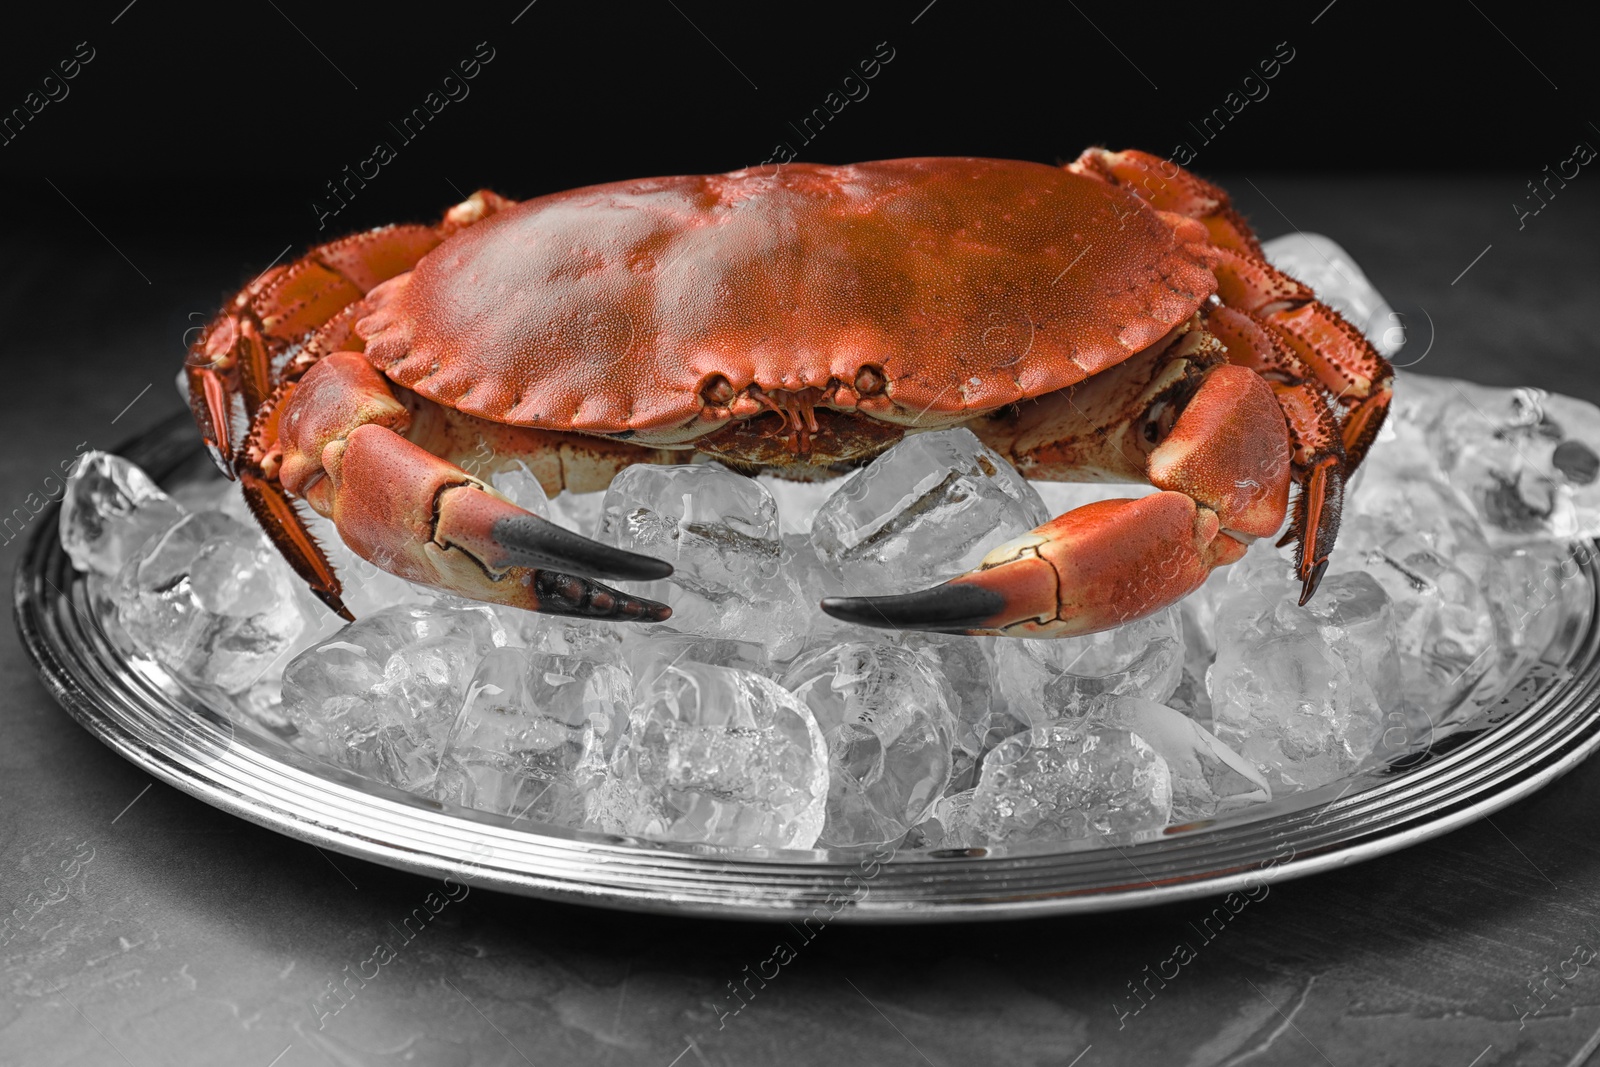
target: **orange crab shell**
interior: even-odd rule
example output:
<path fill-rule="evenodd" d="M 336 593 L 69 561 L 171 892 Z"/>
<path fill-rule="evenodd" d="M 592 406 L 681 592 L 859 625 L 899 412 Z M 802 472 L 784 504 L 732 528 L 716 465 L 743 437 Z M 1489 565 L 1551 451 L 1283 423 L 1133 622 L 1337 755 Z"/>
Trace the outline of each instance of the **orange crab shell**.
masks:
<path fill-rule="evenodd" d="M 740 468 L 828 478 L 908 433 L 964 422 L 1030 478 L 1148 480 L 1161 493 L 1073 510 L 992 551 L 975 570 L 931 589 L 893 596 L 824 598 L 821 610 L 848 622 L 985 634 L 1067 636 L 1103 629 L 1173 602 L 1283 523 L 1291 482 L 1300 488 L 1290 529 L 1303 602 L 1315 592 L 1337 535 L 1344 483 L 1374 441 L 1391 397 L 1392 367 L 1307 287 L 1272 267 L 1224 191 L 1152 155 L 1091 148 L 1064 169 L 992 159 L 920 159 L 636 181 L 577 190 L 517 205 L 483 190 L 450 209 L 438 225 L 385 227 L 327 244 L 253 282 L 223 309 L 187 368 L 198 426 L 276 544 L 329 607 L 349 618 L 338 577 L 293 504 L 296 497 L 332 520 L 348 546 L 392 573 L 475 599 L 554 614 L 660 622 L 671 609 L 597 582 L 666 578 L 670 564 L 571 533 L 518 507 L 462 465 L 485 448 L 538 463 L 547 492 L 601 484 L 632 463 L 715 457 Z"/>
<path fill-rule="evenodd" d="M 721 375 L 735 395 L 823 389 L 822 404 L 901 424 L 981 412 L 1071 386 L 1141 351 L 1187 320 L 1214 291 L 1216 254 L 1202 222 L 1152 208 L 1129 188 L 1042 164 L 982 159 L 905 159 L 846 166 L 796 165 L 718 175 L 657 178 L 599 185 L 521 202 L 451 236 L 407 272 L 372 289 L 356 327 L 371 361 L 397 383 L 443 405 L 498 423 L 605 434 L 677 430 L 700 437 L 733 416 L 701 394 Z M 860 396 L 854 387 L 864 367 L 882 373 L 882 393 Z"/>

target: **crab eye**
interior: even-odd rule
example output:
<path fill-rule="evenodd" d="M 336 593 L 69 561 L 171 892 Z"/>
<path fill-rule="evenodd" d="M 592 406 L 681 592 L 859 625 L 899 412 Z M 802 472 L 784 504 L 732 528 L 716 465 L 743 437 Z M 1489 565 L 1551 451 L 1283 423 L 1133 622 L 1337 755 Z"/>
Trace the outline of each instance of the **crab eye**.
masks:
<path fill-rule="evenodd" d="M 709 405 L 717 407 L 725 406 L 733 399 L 735 392 L 730 382 L 725 376 L 718 374 L 710 378 L 701 390 L 702 399 Z"/>
<path fill-rule="evenodd" d="M 858 394 L 864 396 L 878 395 L 883 392 L 887 384 L 882 368 L 871 364 L 861 367 L 855 379 L 855 387 Z"/>

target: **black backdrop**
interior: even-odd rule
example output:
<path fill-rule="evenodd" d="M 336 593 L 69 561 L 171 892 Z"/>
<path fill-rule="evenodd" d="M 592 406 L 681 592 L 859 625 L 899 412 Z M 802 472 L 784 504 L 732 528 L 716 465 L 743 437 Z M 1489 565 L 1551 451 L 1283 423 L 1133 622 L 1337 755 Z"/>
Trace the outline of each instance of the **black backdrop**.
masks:
<path fill-rule="evenodd" d="M 1567 160 L 1580 139 L 1600 146 L 1593 47 L 1564 11 L 1492 0 L 1466 0 L 1432 9 L 1350 0 L 1271 5 L 1025 4 L 955 0 L 766 5 L 709 0 L 661 0 L 618 6 L 558 0 L 392 6 L 253 0 L 225 7 L 116 0 L 32 9 L 24 26 L 9 11 L 0 46 L 0 175 L 12 225 L 59 228 L 64 240 L 94 239 L 89 226 L 134 243 L 165 231 L 311 242 L 321 236 L 402 218 L 424 218 L 481 184 L 518 198 L 586 183 L 653 174 L 725 170 L 769 160 L 785 143 L 802 159 L 837 162 L 905 155 L 967 154 L 1064 161 L 1092 142 L 1171 153 L 1188 144 L 1196 171 L 1513 171 L 1512 190 Z M 345 168 L 376 176 L 350 189 L 336 217 L 325 184 L 346 179 Z M 493 57 L 466 81 L 458 65 L 476 54 Z M 380 164 L 372 153 L 380 141 L 394 153 Z M 418 107 L 429 122 L 400 128 Z"/>

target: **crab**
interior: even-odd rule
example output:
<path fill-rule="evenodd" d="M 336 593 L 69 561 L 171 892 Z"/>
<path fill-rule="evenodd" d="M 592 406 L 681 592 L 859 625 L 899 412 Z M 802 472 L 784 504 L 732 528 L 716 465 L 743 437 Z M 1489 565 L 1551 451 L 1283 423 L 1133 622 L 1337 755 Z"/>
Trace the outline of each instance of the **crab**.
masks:
<path fill-rule="evenodd" d="M 601 490 L 627 464 L 719 461 L 738 471 L 816 480 L 852 471 L 907 434 L 964 425 L 1030 479 L 1147 482 L 1160 492 L 1080 506 L 993 550 L 972 572 L 908 595 L 827 597 L 820 609 L 850 623 L 973 634 L 1058 638 L 1106 629 L 1173 604 L 1286 522 L 1303 604 L 1314 594 L 1337 535 L 1344 485 L 1377 435 L 1391 397 L 1392 370 L 1357 329 L 1264 259 L 1257 239 L 1221 189 L 1148 153 L 1091 148 L 1065 167 L 978 158 L 915 158 L 840 166 L 804 165 L 603 184 L 516 203 L 482 190 L 449 210 L 438 225 L 394 225 L 346 237 L 263 274 L 227 303 L 185 361 L 194 414 L 208 449 L 288 562 L 331 609 L 349 619 L 338 580 L 296 501 L 329 518 L 354 553 L 401 577 L 480 601 L 555 614 L 650 622 L 667 618 L 670 608 L 601 582 L 666 578 L 668 563 L 590 540 L 523 510 L 462 466 L 485 449 L 523 460 L 549 493 Z"/>

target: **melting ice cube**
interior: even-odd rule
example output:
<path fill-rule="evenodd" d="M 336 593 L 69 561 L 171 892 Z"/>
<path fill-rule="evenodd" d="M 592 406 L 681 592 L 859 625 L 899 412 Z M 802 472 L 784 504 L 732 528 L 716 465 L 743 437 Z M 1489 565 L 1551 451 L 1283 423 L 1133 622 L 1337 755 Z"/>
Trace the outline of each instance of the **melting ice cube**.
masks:
<path fill-rule="evenodd" d="M 675 614 L 665 623 L 648 625 L 650 629 L 666 629 L 713 637 L 760 641 L 768 645 L 774 658 L 783 659 L 797 652 L 808 624 L 805 618 L 815 607 L 801 606 L 798 583 L 784 570 L 776 504 L 761 483 L 713 463 L 677 466 L 634 465 L 619 473 L 606 493 L 597 540 L 667 560 L 676 569 L 670 578 L 654 583 L 627 583 L 643 595 L 670 603 Z"/>
<path fill-rule="evenodd" d="M 975 567 L 989 550 L 1044 523 L 1050 516 L 1037 492 L 1019 473 L 969 431 L 964 428 L 910 435 L 845 481 L 814 515 L 811 538 L 821 559 L 839 575 L 854 594 L 884 594 L 910 591 L 939 583 Z"/>
<path fill-rule="evenodd" d="M 321 546 L 341 584 L 341 597 L 347 608 L 359 619 L 389 607 L 406 604 L 424 605 L 441 595 L 441 591 L 414 584 L 392 574 L 376 564 L 355 554 L 343 541 L 332 520 L 303 507 L 301 511 L 310 534 Z"/>
<path fill-rule="evenodd" d="M 1399 667 L 1393 637 L 1393 610 L 1384 589 L 1367 573 L 1345 573 L 1325 578 L 1316 596 L 1305 608 L 1298 607 L 1299 585 L 1287 579 L 1283 559 L 1260 542 L 1229 580 L 1217 614 L 1217 656 L 1207 676 L 1216 736 L 1253 763 L 1271 783 L 1275 794 L 1312 788 L 1351 773 L 1372 754 L 1383 731 L 1384 715 L 1400 707 Z"/>
<path fill-rule="evenodd" d="M 1076 722 L 1040 725 L 1004 741 L 985 757 L 982 774 L 967 814 L 972 827 L 989 844 L 1053 843 L 1157 829 L 1168 823 L 1172 808 L 1172 793 L 1167 762 L 1142 738 L 1128 730 Z"/>
<path fill-rule="evenodd" d="M 1552 395 L 1536 388 L 1497 389 L 1464 382 L 1448 382 L 1448 392 L 1433 408 L 1427 431 L 1429 446 L 1449 483 L 1472 505 L 1492 543 L 1505 545 L 1600 536 L 1600 409 L 1581 400 Z"/>
<path fill-rule="evenodd" d="M 1206 675 L 1216 655 L 1214 639 L 1217 605 L 1228 583 L 1228 569 L 1220 569 L 1211 573 L 1204 584 L 1177 605 L 1184 651 L 1182 669 L 1172 694 L 1161 702 L 1181 711 L 1207 729 L 1211 729 L 1213 717 L 1209 694 L 1206 688 Z"/>
<path fill-rule="evenodd" d="M 493 648 L 484 655 L 469 685 L 464 705 L 445 741 L 433 795 L 467 806 L 539 822 L 576 828 L 584 822 L 587 789 L 598 785 L 626 722 L 631 698 L 631 679 L 624 668 L 570 656 L 559 656 L 513 648 Z"/>
<path fill-rule="evenodd" d="M 591 818 L 600 829 L 661 839 L 745 848 L 810 848 L 823 826 L 828 788 L 828 749 L 811 711 L 792 694 L 760 674 L 684 660 L 640 683 L 631 715 L 629 732 L 614 762 L 614 786 L 597 797 L 601 807 Z"/>
<path fill-rule="evenodd" d="M 99 451 L 85 451 L 68 479 L 60 510 L 59 531 L 62 547 L 78 570 L 116 576 L 133 554 L 152 537 L 177 523 L 186 512 L 154 483 L 142 469 L 122 457 Z"/>
<path fill-rule="evenodd" d="M 552 497 L 548 496 L 540 480 L 524 459 L 503 460 L 491 473 L 472 472 L 488 481 L 494 489 L 525 510 L 584 536 L 592 536 L 597 526 L 603 505 L 604 491 L 577 493 L 563 491 Z"/>
<path fill-rule="evenodd" d="M 826 820 L 817 844 L 827 848 L 897 841 L 912 826 L 924 820 L 943 793 L 952 773 L 952 717 L 947 703 L 945 683 L 936 670 L 936 661 L 914 650 L 887 645 L 848 644 L 802 657 L 785 674 L 782 685 L 806 703 L 815 717 L 827 743 L 830 761 L 830 781 Z"/>
<path fill-rule="evenodd" d="M 966 849 L 974 846 L 976 834 L 971 825 L 970 809 L 976 789 L 969 789 L 948 795 L 938 801 L 929 817 L 910 831 L 905 839 L 906 847 L 925 850 Z"/>
<path fill-rule="evenodd" d="M 1519 640 L 1504 624 L 1514 609 L 1507 565 L 1515 549 L 1493 550 L 1484 539 L 1481 525 L 1454 490 L 1421 465 L 1405 466 L 1405 458 L 1380 445 L 1368 460 L 1361 485 L 1347 499 L 1338 545 L 1330 561 L 1330 573 L 1366 574 L 1383 587 L 1391 602 L 1404 696 L 1412 706 L 1436 718 L 1502 666 L 1499 645 L 1516 646 Z"/>
<path fill-rule="evenodd" d="M 1108 630 L 1078 637 L 1054 639 L 1006 639 L 995 642 L 995 682 L 1012 717 L 1034 726 L 1056 719 L 1084 714 L 1111 696 L 1134 695 L 1157 701 L 1167 700 L 1176 687 L 1183 671 L 1184 653 L 1180 616 L 1174 607 Z"/>
<path fill-rule="evenodd" d="M 1027 727 L 1006 710 L 1006 702 L 995 682 L 996 647 L 1010 638 L 973 637 L 913 631 L 897 635 L 898 642 L 931 658 L 937 666 L 945 685 L 954 726 L 954 758 L 956 767 L 947 793 L 970 789 L 976 784 L 977 759 L 1001 740 Z"/>
<path fill-rule="evenodd" d="M 791 480 L 764 473 L 758 480 L 771 493 L 778 507 L 780 531 L 785 536 L 797 534 L 809 537 L 814 517 L 817 511 L 839 485 L 838 479 L 808 482 Z"/>
<path fill-rule="evenodd" d="M 517 459 L 509 462 L 488 475 L 487 480 L 493 488 L 519 507 L 533 514 L 548 518 L 551 502 L 538 478 L 523 460 Z"/>
<path fill-rule="evenodd" d="M 492 612 L 484 608 L 456 609 L 425 605 L 399 605 L 367 615 L 297 656 L 283 672 L 284 711 L 301 731 L 301 747 L 328 762 L 402 788 L 424 791 L 431 786 L 444 742 L 460 710 L 478 662 L 504 637 Z"/>
<path fill-rule="evenodd" d="M 638 679 L 644 681 L 678 663 L 689 662 L 740 669 L 770 675 L 767 649 L 762 643 L 679 633 L 646 630 L 629 634 L 623 645 L 623 658 Z"/>
<path fill-rule="evenodd" d="M 1117 697 L 1105 712 L 1107 721 L 1131 731 L 1147 742 L 1166 762 L 1171 777 L 1173 822 L 1185 822 L 1210 817 L 1221 812 L 1271 800 L 1271 786 L 1257 769 L 1196 722 L 1175 709 L 1137 697 Z"/>
<path fill-rule="evenodd" d="M 296 600 L 294 575 L 258 532 L 214 511 L 187 516 L 131 551 L 112 592 L 121 626 L 135 644 L 187 680 L 236 694 L 250 687 L 275 660 L 288 651 L 307 624 Z"/>
<path fill-rule="evenodd" d="M 528 647 L 552 654 L 577 656 L 601 662 L 621 662 L 624 634 L 622 628 L 614 623 L 573 617 L 540 615 L 513 609 L 507 609 L 499 615 L 504 622 L 508 612 L 516 612 L 537 621 L 517 620 L 520 632 L 535 635 Z"/>
<path fill-rule="evenodd" d="M 1396 538 L 1368 553 L 1368 575 L 1387 591 L 1394 613 L 1393 633 L 1402 662 L 1402 692 L 1407 700 L 1434 717 L 1452 706 L 1498 664 L 1496 616 L 1484 594 L 1481 579 L 1498 580 L 1502 564 L 1486 552 L 1458 553 L 1453 563 L 1427 545 L 1425 538 L 1414 534 Z M 1462 566 L 1477 571 L 1476 576 L 1464 572 Z"/>

